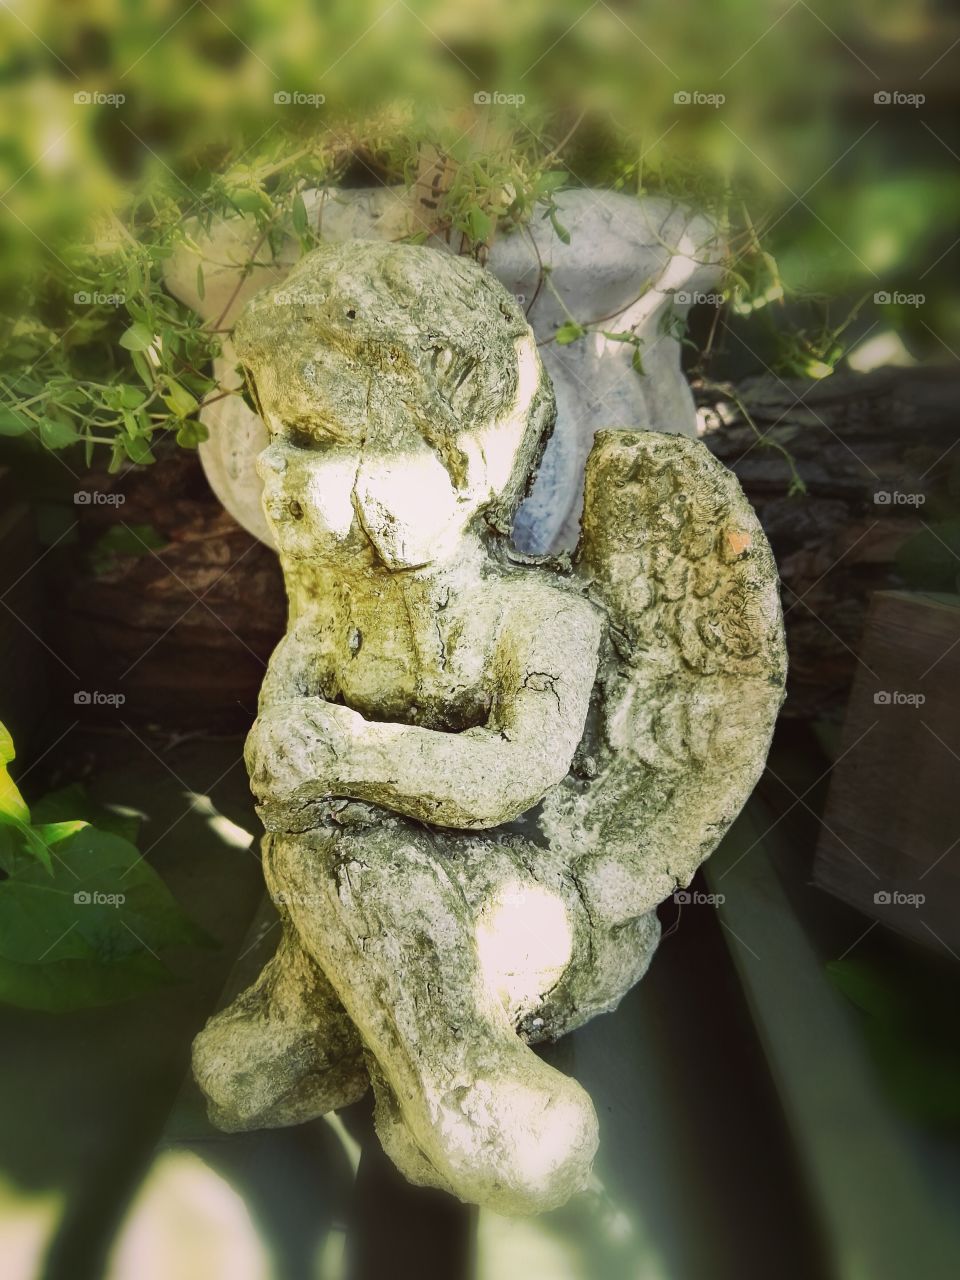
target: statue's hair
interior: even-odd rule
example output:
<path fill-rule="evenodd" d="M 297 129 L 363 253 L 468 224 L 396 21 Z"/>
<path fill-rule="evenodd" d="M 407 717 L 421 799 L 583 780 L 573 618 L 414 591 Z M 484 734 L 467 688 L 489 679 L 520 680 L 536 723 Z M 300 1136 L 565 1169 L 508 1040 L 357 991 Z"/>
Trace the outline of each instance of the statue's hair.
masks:
<path fill-rule="evenodd" d="M 408 379 L 417 393 L 405 405 L 414 428 L 439 456 L 455 484 L 463 486 L 467 465 L 460 438 L 471 429 L 502 419 L 515 402 L 519 382 L 518 341 L 533 335 L 517 300 L 494 277 L 472 260 L 416 245 L 356 240 L 322 245 L 304 257 L 280 287 L 261 292 L 245 308 L 232 335 L 240 360 L 257 384 L 259 371 L 270 366 L 274 384 L 283 389 L 289 417 L 291 389 L 304 382 L 304 348 L 334 350 L 359 366 Z M 506 530 L 531 479 L 555 420 L 555 401 L 551 385 L 541 367 L 538 387 L 527 414 L 527 427 L 509 482 L 486 510 L 487 520 Z"/>

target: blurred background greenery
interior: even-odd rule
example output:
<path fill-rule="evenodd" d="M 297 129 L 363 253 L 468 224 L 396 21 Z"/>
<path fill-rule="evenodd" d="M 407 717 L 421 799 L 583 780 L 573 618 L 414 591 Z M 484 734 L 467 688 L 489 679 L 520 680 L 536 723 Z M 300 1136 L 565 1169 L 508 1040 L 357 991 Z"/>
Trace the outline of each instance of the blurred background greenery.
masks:
<path fill-rule="evenodd" d="M 154 431 L 175 427 L 182 445 L 197 443 L 196 404 L 217 391 L 205 371 L 217 339 L 161 291 L 160 264 L 194 215 L 205 221 L 232 209 L 256 214 L 268 234 L 297 219 L 297 191 L 309 185 L 412 181 L 424 142 L 446 150 L 461 166 L 440 216 L 471 245 L 489 238 L 496 221 L 547 214 L 558 185 L 598 184 L 639 192 L 667 191 L 711 211 L 727 232 L 736 340 L 711 353 L 713 375 L 741 376 L 767 365 L 778 373 L 824 377 L 871 336 L 871 360 L 950 359 L 960 343 L 960 308 L 949 282 L 960 181 L 954 120 L 957 19 L 928 0 L 839 0 L 835 2 L 719 0 L 708 6 L 578 0 L 485 0 L 457 7 L 446 0 L 339 0 L 320 6 L 249 0 L 228 5 L 200 0 L 99 0 L 83 4 L 35 0 L 0 10 L 6 55 L 0 99 L 6 124 L 0 149 L 2 321 L 0 432 L 64 449 L 80 440 L 111 443 L 115 461 L 150 462 Z M 523 101 L 475 102 L 484 93 Z M 145 329 L 162 338 L 151 353 Z"/>

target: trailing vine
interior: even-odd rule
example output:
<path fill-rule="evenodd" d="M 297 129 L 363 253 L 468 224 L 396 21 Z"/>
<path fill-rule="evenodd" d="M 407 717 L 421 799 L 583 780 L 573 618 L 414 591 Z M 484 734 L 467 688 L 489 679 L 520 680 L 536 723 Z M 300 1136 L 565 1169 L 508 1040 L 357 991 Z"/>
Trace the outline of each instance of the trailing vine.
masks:
<path fill-rule="evenodd" d="M 322 212 L 312 221 L 303 197 L 309 188 L 334 192 L 339 185 L 416 184 L 433 170 L 433 232 L 447 237 L 458 251 L 484 258 L 492 238 L 544 219 L 563 242 L 570 242 L 556 200 L 558 191 L 581 184 L 580 138 L 585 114 L 556 128 L 501 127 L 482 144 L 445 125 L 396 111 L 307 133 L 274 130 L 262 148 L 225 150 L 212 164 L 175 171 L 169 166 L 133 187 L 119 207 L 92 214 L 84 236 L 55 256 L 45 277 L 19 280 L 18 311 L 0 320 L 0 434 L 57 451 L 80 447 L 87 466 L 98 450 L 106 450 L 110 470 L 152 463 L 166 440 L 193 449 L 207 434 L 198 416 L 204 407 L 239 392 L 214 378 L 211 363 L 220 350 L 223 317 L 206 324 L 164 289 L 163 263 L 182 246 L 198 251 L 196 288 L 202 298 L 206 282 L 195 236 L 226 216 L 245 215 L 259 230 L 246 270 L 265 263 L 292 237 L 304 253 L 323 239 Z M 683 158 L 658 153 L 656 166 L 613 130 L 607 140 L 606 180 L 612 189 L 637 195 L 666 194 L 695 205 L 715 220 L 727 247 L 723 309 L 733 320 L 782 303 L 786 294 L 777 261 L 762 237 L 769 210 L 758 221 L 728 178 L 693 167 Z M 841 337 L 858 308 L 841 325 L 779 325 L 776 367 L 787 373 L 825 376 L 845 353 Z M 598 331 L 608 340 L 632 346 L 634 371 L 644 377 L 642 341 L 633 331 L 604 328 L 610 318 L 575 315 L 557 293 L 543 262 L 528 310 L 544 288 L 557 296 L 567 318 L 550 340 L 565 346 Z M 722 311 L 718 306 L 706 345 L 697 349 L 697 370 L 708 377 Z M 689 342 L 681 317 L 669 313 L 664 322 L 681 341 Z"/>

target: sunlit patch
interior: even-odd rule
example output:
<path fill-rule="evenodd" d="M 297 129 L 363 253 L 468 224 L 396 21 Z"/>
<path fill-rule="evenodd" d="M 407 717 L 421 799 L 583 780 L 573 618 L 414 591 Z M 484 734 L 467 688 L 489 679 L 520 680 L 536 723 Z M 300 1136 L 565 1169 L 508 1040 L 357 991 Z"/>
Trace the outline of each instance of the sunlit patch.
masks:
<path fill-rule="evenodd" d="M 323 1121 L 333 1132 L 340 1143 L 355 1175 L 358 1169 L 361 1152 L 360 1146 L 350 1134 L 336 1112 L 329 1112 L 322 1117 Z"/>
<path fill-rule="evenodd" d="M 910 367 L 918 363 L 904 344 L 898 333 L 888 330 L 870 337 L 852 350 L 847 357 L 847 364 L 857 372 L 866 373 L 884 366 Z"/>
<path fill-rule="evenodd" d="M 251 846 L 255 838 L 253 834 L 218 812 L 209 796 L 195 792 L 186 792 L 191 804 L 191 809 L 205 818 L 208 826 L 218 837 L 223 842 L 233 847 L 246 849 Z"/>
<path fill-rule="evenodd" d="M 71 124 L 62 120 L 50 120 L 44 123 L 38 143 L 39 158 L 36 163 L 51 175 L 62 174 L 76 157 L 72 141 L 68 136 L 71 130 Z"/>
<path fill-rule="evenodd" d="M 535 340 L 531 334 L 518 339 L 515 345 L 517 360 L 517 389 L 512 405 L 497 421 L 473 432 L 486 465 L 486 486 L 489 492 L 499 494 L 506 488 L 517 465 L 518 452 L 528 428 L 530 410 L 541 380 L 541 367 Z"/>
<path fill-rule="evenodd" d="M 30 1280 L 41 1273 L 43 1260 L 63 1213 L 64 1197 L 59 1193 L 24 1194 L 11 1183 L 0 1177 L 0 1255 L 4 1280 Z"/>
<path fill-rule="evenodd" d="M 542 997 L 559 981 L 572 955 L 573 935 L 566 908 L 558 895 L 539 885 L 527 885 L 515 880 L 500 888 L 478 917 L 475 938 L 482 971 L 490 989 L 497 991 L 511 1015 L 524 1014 L 538 1007 Z"/>
<path fill-rule="evenodd" d="M 396 568 L 425 563 L 451 555 L 460 544 L 465 518 L 460 506 L 462 498 L 439 456 L 425 445 L 414 453 L 378 453 L 369 448 L 362 454 L 354 488 L 363 528 L 385 563 Z"/>
<path fill-rule="evenodd" d="M 107 1268 L 107 1280 L 169 1280 L 173 1277 L 202 1277 L 207 1280 L 273 1280 L 276 1271 L 241 1196 L 225 1180 L 191 1151 L 172 1151 L 161 1155 L 148 1175 L 122 1225 Z"/>
<path fill-rule="evenodd" d="M 514 1218 L 481 1209 L 477 1226 L 475 1280 L 499 1280 L 504 1276 L 530 1276 L 540 1280 L 594 1280 L 599 1275 L 609 1275 L 632 1280 L 664 1280 L 675 1273 L 654 1241 L 654 1235 L 635 1205 L 629 1214 L 619 1207 L 596 1173 L 592 1174 L 585 1192 L 546 1217 Z"/>
<path fill-rule="evenodd" d="M 732 304 L 732 309 L 736 315 L 746 316 L 764 308 L 771 303 L 783 301 L 784 295 L 784 289 L 780 283 L 772 283 L 763 292 L 747 297 L 740 293 L 735 294 Z"/>

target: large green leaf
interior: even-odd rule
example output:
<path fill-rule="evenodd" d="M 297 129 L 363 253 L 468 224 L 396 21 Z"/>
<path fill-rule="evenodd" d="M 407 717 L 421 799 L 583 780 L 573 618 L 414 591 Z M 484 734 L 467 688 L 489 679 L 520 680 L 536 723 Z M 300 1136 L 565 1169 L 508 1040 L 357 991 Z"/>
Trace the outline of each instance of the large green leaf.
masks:
<path fill-rule="evenodd" d="M 163 963 L 145 951 L 129 956 L 123 964 L 72 959 L 37 965 L 19 964 L 0 958 L 0 1001 L 20 1007 L 50 1012 L 61 1012 L 75 1009 L 100 1006 L 132 998 L 164 985 L 171 985 L 180 981 Z"/>
<path fill-rule="evenodd" d="M 10 776 L 6 766 L 15 759 L 15 750 L 12 737 L 4 725 L 0 721 L 0 823 L 6 817 L 14 818 L 22 822 L 30 822 L 30 811 L 12 778 Z"/>
<path fill-rule="evenodd" d="M 135 845 L 138 836 L 141 820 L 140 814 L 134 812 L 124 813 L 100 803 L 90 795 L 81 783 L 74 783 L 48 793 L 33 804 L 33 820 L 38 823 L 59 823 L 81 818 L 99 830 L 117 835 Z"/>
<path fill-rule="evenodd" d="M 0 957 L 19 963 L 36 964 L 74 958 L 113 962 L 144 950 L 155 952 L 173 945 L 211 945 L 211 937 L 184 914 L 159 876 L 131 843 L 115 835 L 86 826 L 58 844 L 51 876 L 36 862 L 21 862 L 9 879 L 0 883 Z"/>

